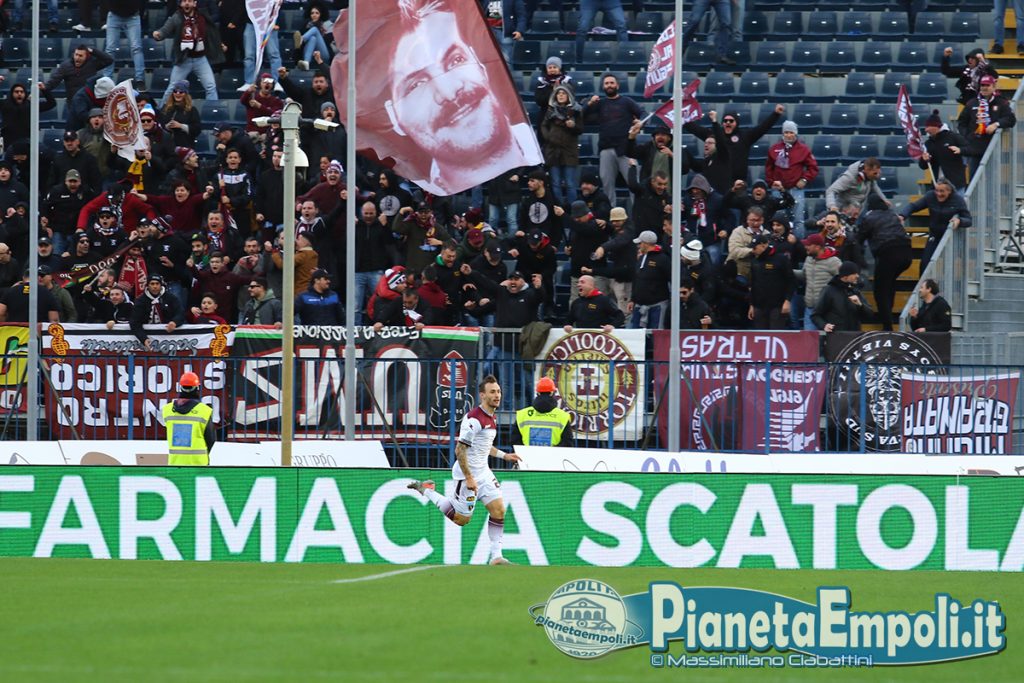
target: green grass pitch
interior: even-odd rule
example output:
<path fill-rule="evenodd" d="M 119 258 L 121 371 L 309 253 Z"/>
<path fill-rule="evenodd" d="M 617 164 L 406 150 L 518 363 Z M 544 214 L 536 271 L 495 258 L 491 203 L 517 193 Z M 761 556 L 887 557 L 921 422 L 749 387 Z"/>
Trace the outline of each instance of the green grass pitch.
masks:
<path fill-rule="evenodd" d="M 567 682 L 661 680 L 733 681 L 764 680 L 983 682 L 1024 681 L 1024 580 L 1017 574 L 933 572 L 811 571 L 639 569 L 491 567 L 441 567 L 348 584 L 333 581 L 396 571 L 401 567 L 374 565 L 304 565 L 48 559 L 1 559 L 0 572 L 0 681 L 340 681 L 563 681 Z M 577 661 L 556 650 L 528 615 L 529 606 L 545 601 L 554 589 L 568 580 L 587 577 L 606 581 L 622 594 L 644 591 L 651 580 L 670 580 L 685 585 L 743 586 L 768 590 L 813 602 L 817 585 L 849 585 L 855 609 L 930 609 L 934 592 L 947 591 L 961 601 L 979 597 L 1000 600 L 1006 613 L 1007 648 L 998 655 L 947 664 L 867 670 L 759 670 L 675 671 L 651 669 L 647 646 L 615 652 L 594 661 Z"/>

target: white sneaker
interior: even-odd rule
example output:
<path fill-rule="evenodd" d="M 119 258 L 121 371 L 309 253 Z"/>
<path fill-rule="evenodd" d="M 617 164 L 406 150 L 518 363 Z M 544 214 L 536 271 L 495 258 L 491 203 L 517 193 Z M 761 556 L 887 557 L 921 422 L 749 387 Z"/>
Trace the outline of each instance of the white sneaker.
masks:
<path fill-rule="evenodd" d="M 83 32 L 87 32 L 92 30 L 91 28 L 80 23 L 71 27 L 73 31 Z"/>
<path fill-rule="evenodd" d="M 284 92 L 284 90 L 280 83 L 275 83 L 274 87 L 274 91 L 279 92 Z"/>
<path fill-rule="evenodd" d="M 105 23 L 101 26 L 101 30 L 106 30 L 107 28 L 107 24 Z"/>
<path fill-rule="evenodd" d="M 308 61 L 302 60 L 297 60 L 297 69 L 304 71 L 309 71 L 309 65 Z"/>
<path fill-rule="evenodd" d="M 236 92 L 245 93 L 250 87 L 248 84 L 244 84 L 242 85 L 236 89 Z"/>

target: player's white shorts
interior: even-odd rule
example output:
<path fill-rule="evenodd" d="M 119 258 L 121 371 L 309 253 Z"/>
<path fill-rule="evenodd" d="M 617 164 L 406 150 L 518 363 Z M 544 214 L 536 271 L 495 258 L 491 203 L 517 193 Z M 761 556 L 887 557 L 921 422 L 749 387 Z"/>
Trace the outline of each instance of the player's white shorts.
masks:
<path fill-rule="evenodd" d="M 456 479 L 453 501 L 453 507 L 458 514 L 465 516 L 472 516 L 475 506 L 478 501 L 486 505 L 492 501 L 502 498 L 499 481 L 489 471 L 485 476 L 476 478 L 478 489 L 475 495 L 468 487 L 464 479 Z"/>

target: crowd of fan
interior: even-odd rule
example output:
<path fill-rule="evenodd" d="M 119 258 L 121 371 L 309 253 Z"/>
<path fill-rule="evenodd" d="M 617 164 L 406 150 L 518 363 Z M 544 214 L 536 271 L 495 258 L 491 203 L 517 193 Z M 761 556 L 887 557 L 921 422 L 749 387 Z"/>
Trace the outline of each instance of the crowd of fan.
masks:
<path fill-rule="evenodd" d="M 189 75 L 195 75 L 210 98 L 218 95 L 212 68 L 225 60 L 228 46 L 246 45 L 246 65 L 251 58 L 241 0 L 220 3 L 219 24 L 192 0 L 183 0 L 153 37 L 173 41 L 174 68 L 165 94 L 137 93 L 148 146 L 125 157 L 103 137 L 104 103 L 113 86 L 111 55 L 82 44 L 31 94 L 27 83 L 14 83 L 0 106 L 5 153 L 0 174 L 0 318 L 27 321 L 28 249 L 38 249 L 41 320 L 129 325 L 145 343 L 145 324 L 230 323 L 281 325 L 282 278 L 294 278 L 298 323 L 343 325 L 344 240 L 348 211 L 356 212 L 355 291 L 359 322 L 369 325 L 479 325 L 518 328 L 545 317 L 571 328 L 662 328 L 670 323 L 672 134 L 663 124 L 642 140 L 645 111 L 620 91 L 615 76 L 603 77 L 603 95 L 576 102 L 573 80 L 556 57 L 549 59 L 534 88 L 545 168 L 513 169 L 467 194 L 456 198 L 431 196 L 385 168 L 361 159 L 357 168 L 358 197 L 347 197 L 343 165 L 345 130 L 302 129 L 301 142 L 312 167 L 297 179 L 301 194 L 295 207 L 283 206 L 282 133 L 277 125 L 260 129 L 252 119 L 277 114 L 288 97 L 302 104 L 304 117 L 338 119 L 328 67 L 332 54 L 328 7 L 311 2 L 307 30 L 296 33 L 294 61 L 315 70 L 308 86 L 295 81 L 271 49 L 268 73 L 250 74 L 240 97 L 249 125 L 205 127 L 190 94 Z M 917 210 L 929 208 L 930 235 L 921 270 L 947 228 L 969 227 L 971 216 L 960 192 L 996 129 L 1015 125 L 1010 104 L 994 91 L 996 75 L 979 50 L 968 53 L 964 67 L 952 66 L 948 49 L 941 68 L 956 79 L 964 108 L 954 132 L 934 112 L 925 123 L 927 154 L 920 161 L 939 181 L 922 199 L 896 212 L 877 185 L 882 169 L 876 158 L 855 163 L 826 190 L 826 212 L 807 217 L 803 191 L 818 173 L 817 163 L 782 105 L 751 126 L 731 110 L 683 128 L 704 142 L 702 157 L 682 150 L 681 327 L 851 330 L 872 319 L 890 329 L 896 279 L 911 263 L 910 239 L 903 224 Z M 67 100 L 63 151 L 37 160 L 41 191 L 40 240 L 33 246 L 28 239 L 29 97 L 38 95 L 43 111 L 54 107 L 61 88 Z M 926 282 L 914 329 L 949 329 L 949 313 L 934 282 Z M 109 0 L 108 43 L 123 29 L 132 41 L 142 4 L 133 0 Z M 749 148 L 781 121 L 783 130 L 757 180 L 750 182 Z M 282 273 L 282 229 L 294 207 L 297 217 L 295 273 Z M 598 169 L 580 168 L 578 137 L 584 130 L 598 132 Z M 866 243 L 873 257 L 877 318 L 861 293 Z M 569 305 L 555 298 L 561 258 L 571 271 Z M 216 158 L 200 157 L 197 139 L 212 134 Z M 623 182 L 632 201 L 621 201 L 615 190 Z M 83 2 L 81 25 L 93 23 Z M 136 72 L 145 69 L 133 45 Z"/>

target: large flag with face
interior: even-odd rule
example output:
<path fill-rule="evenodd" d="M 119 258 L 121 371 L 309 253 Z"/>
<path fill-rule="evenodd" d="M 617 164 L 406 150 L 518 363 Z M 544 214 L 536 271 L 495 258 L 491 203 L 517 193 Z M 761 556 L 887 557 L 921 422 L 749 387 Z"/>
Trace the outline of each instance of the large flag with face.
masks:
<path fill-rule="evenodd" d="M 131 78 L 118 84 L 109 92 L 104 105 L 104 137 L 116 147 L 118 155 L 130 160 L 135 160 L 135 150 L 143 150 L 148 148 L 147 140 L 143 130 Z"/>
<path fill-rule="evenodd" d="M 922 156 L 924 148 L 920 131 L 917 126 L 912 107 L 905 85 L 901 85 L 898 93 L 897 104 L 897 114 L 907 139 L 907 152 L 911 158 L 918 159 Z"/>
<path fill-rule="evenodd" d="M 260 72 L 264 50 L 268 41 L 271 37 L 272 30 L 282 5 L 282 0 L 245 0 L 247 14 L 253 26 L 255 34 L 255 42 L 258 47 L 255 54 L 255 63 L 253 75 L 254 82 L 258 80 Z"/>
<path fill-rule="evenodd" d="M 650 98 L 671 76 L 674 69 L 674 54 L 676 43 L 676 35 L 673 21 L 661 34 L 653 47 L 648 66 L 645 85 L 644 98 Z"/>
<path fill-rule="evenodd" d="M 447 195 L 466 190 L 514 168 L 542 163 L 541 151 L 506 64 L 476 0 L 357 0 L 356 75 L 356 123 L 358 144 L 363 154 L 379 159 L 432 194 Z M 339 52 L 331 65 L 332 81 L 340 115 L 344 121 L 348 96 L 348 11 L 342 11 L 333 29 Z"/>
<path fill-rule="evenodd" d="M 695 79 L 683 88 L 682 95 L 682 102 L 680 107 L 681 119 L 683 124 L 700 119 L 702 115 L 702 111 L 700 105 L 695 96 L 695 94 L 700 84 L 700 79 Z M 663 120 L 672 128 L 674 112 L 673 100 L 669 100 L 655 111 L 654 115 Z"/>

